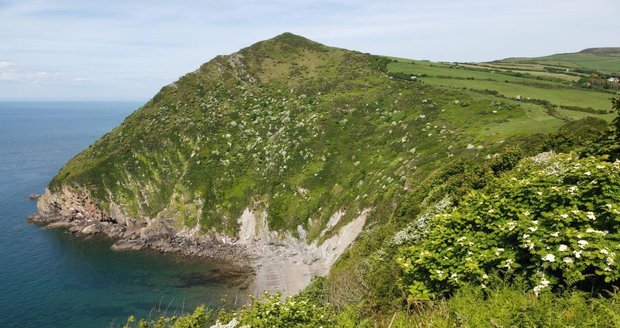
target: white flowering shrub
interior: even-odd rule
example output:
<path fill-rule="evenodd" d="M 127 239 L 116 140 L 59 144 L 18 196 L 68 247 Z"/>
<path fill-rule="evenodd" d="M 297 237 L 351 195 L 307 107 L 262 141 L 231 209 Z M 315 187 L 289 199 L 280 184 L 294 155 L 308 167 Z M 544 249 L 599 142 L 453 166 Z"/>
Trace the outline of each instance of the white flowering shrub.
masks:
<path fill-rule="evenodd" d="M 620 162 L 609 163 L 598 157 L 579 159 L 572 155 L 561 154 L 542 160 L 538 158 L 524 160 L 516 167 L 482 189 L 471 192 L 457 208 L 434 217 L 428 239 L 416 245 L 401 248 L 397 260 L 403 271 L 402 283 L 407 290 L 411 301 L 430 299 L 437 295 L 449 293 L 466 283 L 473 283 L 485 288 L 495 281 L 520 277 L 529 283 L 535 294 L 560 286 L 574 286 L 585 290 L 609 288 L 620 280 L 617 256 L 620 250 Z"/>
<path fill-rule="evenodd" d="M 271 294 L 266 292 L 261 299 L 252 299 L 252 303 L 236 312 L 228 313 L 222 312 L 217 319 L 225 322 L 237 318 L 242 325 L 246 325 L 254 328 L 269 327 L 305 327 L 309 328 L 322 327 L 326 328 L 335 326 L 335 322 L 334 313 L 329 305 L 320 305 L 312 299 L 305 297 L 289 297 L 282 301 L 281 293 Z"/>
<path fill-rule="evenodd" d="M 422 213 L 416 216 L 414 220 L 403 229 L 394 234 L 390 243 L 390 247 L 396 247 L 411 244 L 417 242 L 417 241 L 427 237 L 430 230 L 428 223 L 432 218 L 447 207 L 451 202 L 450 198 L 444 197 L 442 200 L 429 207 Z"/>

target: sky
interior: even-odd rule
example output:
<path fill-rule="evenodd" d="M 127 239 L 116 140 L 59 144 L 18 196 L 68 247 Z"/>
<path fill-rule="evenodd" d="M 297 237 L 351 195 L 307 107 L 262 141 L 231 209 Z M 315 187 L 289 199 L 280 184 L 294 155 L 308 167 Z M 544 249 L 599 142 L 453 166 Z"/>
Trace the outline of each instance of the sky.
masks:
<path fill-rule="evenodd" d="M 237 0 L 215 1 L 154 0 L 144 1 L 122 0 L 93 1 L 89 0 L 0 0 L 0 100 L 118 100 L 147 101 L 162 87 L 220 54 L 228 54 L 259 41 L 288 31 L 328 45 L 376 54 L 437 61 L 485 61 L 518 56 L 538 56 L 567 52 L 575 52 L 589 47 L 620 46 L 620 0 L 448 0 L 421 1 L 365 0 Z"/>

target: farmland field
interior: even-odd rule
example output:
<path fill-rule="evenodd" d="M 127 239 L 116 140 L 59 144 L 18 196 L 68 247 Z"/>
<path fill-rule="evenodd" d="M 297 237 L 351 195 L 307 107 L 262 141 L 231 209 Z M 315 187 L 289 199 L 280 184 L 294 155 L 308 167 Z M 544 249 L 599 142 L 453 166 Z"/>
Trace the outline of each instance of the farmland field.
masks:
<path fill-rule="evenodd" d="M 544 57 L 537 61 L 513 59 L 488 63 L 442 63 L 395 58 L 388 66 L 389 73 L 409 78 L 417 82 L 436 86 L 453 88 L 464 92 L 474 99 L 481 100 L 487 99 L 491 105 L 503 104 L 510 110 L 487 110 L 484 115 L 496 115 L 496 124 L 490 125 L 475 134 L 481 139 L 501 139 L 506 136 L 514 134 L 528 134 L 534 131 L 552 131 L 567 121 L 592 116 L 609 121 L 613 118 L 613 114 L 608 113 L 610 98 L 615 95 L 613 91 L 580 87 L 576 82 L 587 74 L 576 72 L 566 68 L 572 65 L 567 61 L 556 61 L 557 57 L 563 60 L 572 59 L 576 62 L 582 63 L 588 67 L 605 67 L 606 60 L 594 61 L 594 57 L 601 57 L 591 54 L 575 54 L 575 56 L 563 55 Z M 482 110 L 467 107 L 463 107 L 463 115 L 469 115 L 465 111 Z M 612 62 L 619 57 L 614 57 L 608 60 Z M 456 117 L 446 117 L 446 119 L 459 119 Z M 556 65 L 552 69 L 547 65 Z M 453 116 L 459 113 L 451 111 Z M 573 67 L 580 67 L 574 63 Z"/>

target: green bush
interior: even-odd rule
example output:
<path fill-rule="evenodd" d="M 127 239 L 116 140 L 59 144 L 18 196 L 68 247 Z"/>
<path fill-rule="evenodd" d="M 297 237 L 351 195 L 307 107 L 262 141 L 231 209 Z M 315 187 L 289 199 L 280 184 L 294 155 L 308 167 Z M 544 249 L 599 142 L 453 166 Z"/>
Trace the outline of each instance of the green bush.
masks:
<path fill-rule="evenodd" d="M 610 161 L 620 160 L 620 97 L 616 98 L 612 98 L 612 111 L 616 113 L 617 115 L 612 122 L 605 134 L 601 135 L 596 142 L 596 144 L 592 147 L 587 148 L 582 151 L 582 155 L 586 156 L 589 155 L 594 155 L 605 156 Z"/>
<path fill-rule="evenodd" d="M 599 118 L 591 117 L 586 117 L 582 119 L 568 122 L 556 132 L 545 137 L 545 141 L 542 147 L 545 151 L 552 150 L 558 152 L 569 152 L 576 148 L 593 148 L 596 141 L 602 137 L 609 128 L 609 124 L 605 121 Z"/>
<path fill-rule="evenodd" d="M 494 174 L 498 174 L 502 172 L 507 171 L 515 167 L 518 162 L 523 158 L 523 152 L 520 148 L 516 147 L 508 147 L 495 157 L 491 159 L 490 163 L 488 164 Z"/>
<path fill-rule="evenodd" d="M 191 315 L 190 314 L 179 316 L 169 316 L 171 317 L 161 316 L 155 320 L 146 320 L 142 319 L 137 322 L 134 316 L 130 316 L 123 328 L 131 328 L 135 327 L 140 328 L 150 328 L 148 327 L 158 328 L 207 328 L 212 321 L 212 311 L 206 310 L 204 306 L 198 306 Z"/>
<path fill-rule="evenodd" d="M 402 285 L 408 292 L 410 302 L 428 300 L 439 295 L 448 295 L 468 282 L 487 288 L 500 280 L 524 277 L 536 294 L 552 288 L 574 286 L 585 290 L 609 288 L 620 279 L 620 273 L 616 261 L 616 253 L 620 247 L 620 162 L 611 163 L 597 157 L 578 159 L 572 155 L 547 155 L 549 159 L 542 156 L 522 161 L 514 170 L 502 175 L 482 189 L 473 191 L 463 199 L 458 208 L 435 217 L 428 239 L 418 244 L 402 248 L 397 260 L 403 271 Z"/>
<path fill-rule="evenodd" d="M 620 327 L 620 294 L 615 293 L 607 297 L 591 297 L 585 292 L 565 292 L 561 294 L 545 293 L 537 297 L 530 293 L 524 293 L 518 286 L 505 286 L 491 289 L 483 293 L 478 286 L 466 285 L 448 300 L 442 300 L 430 306 L 421 308 L 414 313 L 408 314 L 400 311 L 395 315 L 389 314 L 386 318 L 383 326 L 387 326 L 392 321 L 392 327 L 610 327 Z"/>
<path fill-rule="evenodd" d="M 297 327 L 302 328 L 331 327 L 335 326 L 334 315 L 329 305 L 321 305 L 305 297 L 288 297 L 283 301 L 280 293 L 272 294 L 266 292 L 261 299 L 252 299 L 251 303 L 245 307 L 237 311 L 229 313 L 223 312 L 218 316 L 218 321 L 225 323 L 235 318 L 239 321 L 241 326 L 248 325 L 253 328 L 282 327 Z"/>

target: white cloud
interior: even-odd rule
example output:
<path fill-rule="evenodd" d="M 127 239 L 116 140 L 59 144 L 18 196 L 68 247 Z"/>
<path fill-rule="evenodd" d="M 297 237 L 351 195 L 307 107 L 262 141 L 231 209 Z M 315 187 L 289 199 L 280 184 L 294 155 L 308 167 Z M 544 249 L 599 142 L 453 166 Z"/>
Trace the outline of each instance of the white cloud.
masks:
<path fill-rule="evenodd" d="M 22 67 L 14 62 L 12 61 L 0 60 L 0 81 L 7 82 L 31 84 L 40 84 L 44 85 L 61 84 L 72 82 L 78 82 L 87 81 L 85 79 L 77 77 L 73 77 L 63 73 L 42 70 L 38 70 Z"/>
<path fill-rule="evenodd" d="M 15 66 L 15 63 L 10 61 L 0 60 L 0 69 L 5 69 L 10 67 Z"/>

